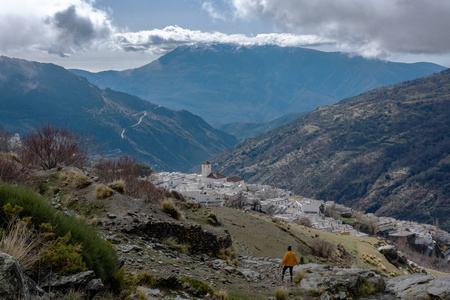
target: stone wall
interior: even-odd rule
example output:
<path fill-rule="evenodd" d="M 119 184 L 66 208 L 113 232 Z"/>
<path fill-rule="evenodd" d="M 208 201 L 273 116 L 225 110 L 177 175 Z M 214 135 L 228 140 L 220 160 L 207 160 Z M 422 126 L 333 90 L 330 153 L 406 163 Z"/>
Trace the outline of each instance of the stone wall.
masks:
<path fill-rule="evenodd" d="M 162 240 L 169 238 L 175 238 L 179 244 L 187 244 L 191 253 L 210 253 L 214 255 L 218 253 L 220 249 L 224 249 L 229 247 L 233 244 L 231 238 L 228 232 L 224 232 L 223 235 L 214 233 L 204 229 L 199 225 L 188 225 L 169 222 L 157 221 L 149 221 L 141 227 L 142 234 L 150 238 L 156 238 Z"/>

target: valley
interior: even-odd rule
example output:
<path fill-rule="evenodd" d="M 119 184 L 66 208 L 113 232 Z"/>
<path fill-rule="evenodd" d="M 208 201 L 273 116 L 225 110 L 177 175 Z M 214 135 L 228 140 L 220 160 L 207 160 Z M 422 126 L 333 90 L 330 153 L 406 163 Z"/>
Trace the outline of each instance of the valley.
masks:
<path fill-rule="evenodd" d="M 332 201 L 371 213 L 430 224 L 438 224 L 442 228 L 448 231 L 449 188 L 448 158 L 450 146 L 449 142 L 450 72 L 446 70 L 436 75 L 374 90 L 353 98 L 346 99 L 334 105 L 322 107 L 270 132 L 243 142 L 217 157 L 213 162 L 213 166 L 218 172 L 240 176 L 250 183 L 270 184 L 308 197 Z"/>
<path fill-rule="evenodd" d="M 121 71 L 106 71 L 95 73 L 79 70 L 70 70 L 101 88 L 107 88 L 128 93 L 175 110 L 184 109 L 196 114 L 211 124 L 250 121 L 269 121 L 290 113 L 309 112 L 318 107 L 333 104 L 345 98 L 351 97 L 375 88 L 425 76 L 441 71 L 446 68 L 435 64 L 425 63 L 406 64 L 365 58 L 337 52 L 325 52 L 297 47 L 259 46 L 246 46 L 213 43 L 179 47 L 148 64 L 138 68 Z"/>

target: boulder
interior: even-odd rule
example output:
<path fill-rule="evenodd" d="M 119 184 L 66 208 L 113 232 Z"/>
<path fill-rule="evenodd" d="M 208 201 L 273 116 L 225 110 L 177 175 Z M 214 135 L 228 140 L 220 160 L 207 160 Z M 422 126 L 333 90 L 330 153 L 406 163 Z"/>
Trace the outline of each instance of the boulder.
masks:
<path fill-rule="evenodd" d="M 96 294 L 102 290 L 104 286 L 101 279 L 95 278 L 95 274 L 93 270 L 88 270 L 90 271 L 82 272 L 68 276 L 63 276 L 55 278 L 52 278 L 43 283 L 42 286 L 44 289 L 48 289 L 60 294 L 64 294 L 71 290 L 81 291 L 85 291 L 85 294 L 92 296 Z"/>
<path fill-rule="evenodd" d="M 330 268 L 329 266 L 323 265 L 310 264 L 309 266 L 305 265 L 302 269 L 307 272 L 307 277 L 301 280 L 300 285 L 302 289 L 308 292 L 324 294 L 326 292 L 323 298 L 333 297 L 330 299 L 347 299 L 347 294 L 357 296 L 360 292 L 365 293 L 368 288 L 375 293 L 379 293 L 385 290 L 385 284 L 384 277 L 371 271 L 360 269 Z M 345 298 L 341 298 L 343 294 Z"/>
<path fill-rule="evenodd" d="M 44 299 L 48 299 L 48 295 L 31 279 L 25 274 L 23 269 L 17 259 L 5 253 L 0 251 L 0 299 L 21 299 L 25 300 Z"/>
<path fill-rule="evenodd" d="M 379 248 L 378 249 L 379 252 L 383 254 L 390 263 L 398 267 L 400 263 L 401 264 L 405 264 L 409 262 L 408 261 L 404 255 L 396 249 L 396 247 L 392 245 L 387 245 Z"/>
<path fill-rule="evenodd" d="M 429 295 L 436 297 L 439 299 L 450 299 L 450 277 L 441 277 L 443 278 L 438 278 L 433 280 L 428 284 L 428 288 L 427 291 Z"/>
<path fill-rule="evenodd" d="M 386 287 L 386 291 L 397 296 L 398 298 L 403 299 L 411 299 L 407 297 L 413 296 L 418 299 L 428 299 L 430 298 L 426 298 L 427 290 L 425 284 L 426 284 L 433 280 L 433 278 L 431 275 L 419 274 L 411 274 L 409 275 L 405 275 L 393 278 L 388 280 Z"/>

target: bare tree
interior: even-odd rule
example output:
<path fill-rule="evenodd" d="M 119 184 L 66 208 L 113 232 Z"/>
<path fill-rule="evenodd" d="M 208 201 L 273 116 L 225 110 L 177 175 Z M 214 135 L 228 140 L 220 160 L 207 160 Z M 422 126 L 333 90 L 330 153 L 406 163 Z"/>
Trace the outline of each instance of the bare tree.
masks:
<path fill-rule="evenodd" d="M 2 126 L 0 124 L 0 152 L 6 152 L 6 153 L 11 151 L 11 140 L 12 134 L 4 130 Z"/>
<path fill-rule="evenodd" d="M 51 125 L 47 123 L 31 131 L 22 138 L 22 146 L 19 152 L 20 157 L 25 164 L 32 166 L 38 166 L 44 169 L 51 169 L 60 165 L 81 167 L 86 166 L 89 160 L 89 152 L 95 148 L 92 138 L 84 136 L 74 132 L 69 131 L 65 126 L 61 127 Z"/>
<path fill-rule="evenodd" d="M 149 202 L 155 203 L 159 201 L 163 198 L 163 193 L 154 186 L 151 182 L 144 179 L 140 179 L 140 175 L 151 174 L 152 170 L 147 165 L 141 164 L 136 164 L 136 158 L 125 155 L 120 156 L 120 157 L 99 161 L 96 167 L 99 178 L 102 183 L 107 184 L 119 180 L 123 180 L 125 183 L 125 194 L 141 198 Z M 182 195 L 171 194 L 170 196 L 178 200 L 182 199 Z"/>
<path fill-rule="evenodd" d="M 302 216 L 298 218 L 295 223 L 300 224 L 298 225 L 302 225 L 306 227 L 311 227 L 309 228 L 313 227 L 313 225 L 311 219 L 306 216 Z"/>

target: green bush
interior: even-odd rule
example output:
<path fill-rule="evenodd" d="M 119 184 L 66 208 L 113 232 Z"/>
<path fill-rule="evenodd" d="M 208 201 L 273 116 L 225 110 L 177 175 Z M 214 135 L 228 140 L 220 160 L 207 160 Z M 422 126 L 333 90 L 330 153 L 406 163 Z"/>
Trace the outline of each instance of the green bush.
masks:
<path fill-rule="evenodd" d="M 214 292 L 210 285 L 198 279 L 191 277 L 187 276 L 185 277 L 184 277 L 180 280 L 183 284 L 188 286 L 190 288 L 195 291 L 197 295 L 203 296 L 209 294 L 213 296 Z"/>
<path fill-rule="evenodd" d="M 80 253 L 82 249 L 80 245 L 73 245 L 68 243 L 71 237 L 70 232 L 63 237 L 58 237 L 57 240 L 48 247 L 41 252 L 41 260 L 45 266 L 51 266 L 52 270 L 63 276 L 68 275 L 74 274 L 78 272 L 86 271 L 87 269 L 86 265 L 81 256 Z"/>
<path fill-rule="evenodd" d="M 94 270 L 97 276 L 105 280 L 112 279 L 117 271 L 118 265 L 117 256 L 115 251 L 112 247 L 99 237 L 96 230 L 90 227 L 82 220 L 73 217 L 67 216 L 53 209 L 47 201 L 32 190 L 28 188 L 8 185 L 9 184 L 0 184 L 0 207 L 10 202 L 12 206 L 18 205 L 24 208 L 20 215 L 27 216 L 31 216 L 33 224 L 37 226 L 43 223 L 50 223 L 57 237 L 62 237 L 70 232 L 71 236 L 70 243 L 74 245 L 80 244 L 82 247 L 81 255 L 88 268 Z"/>

